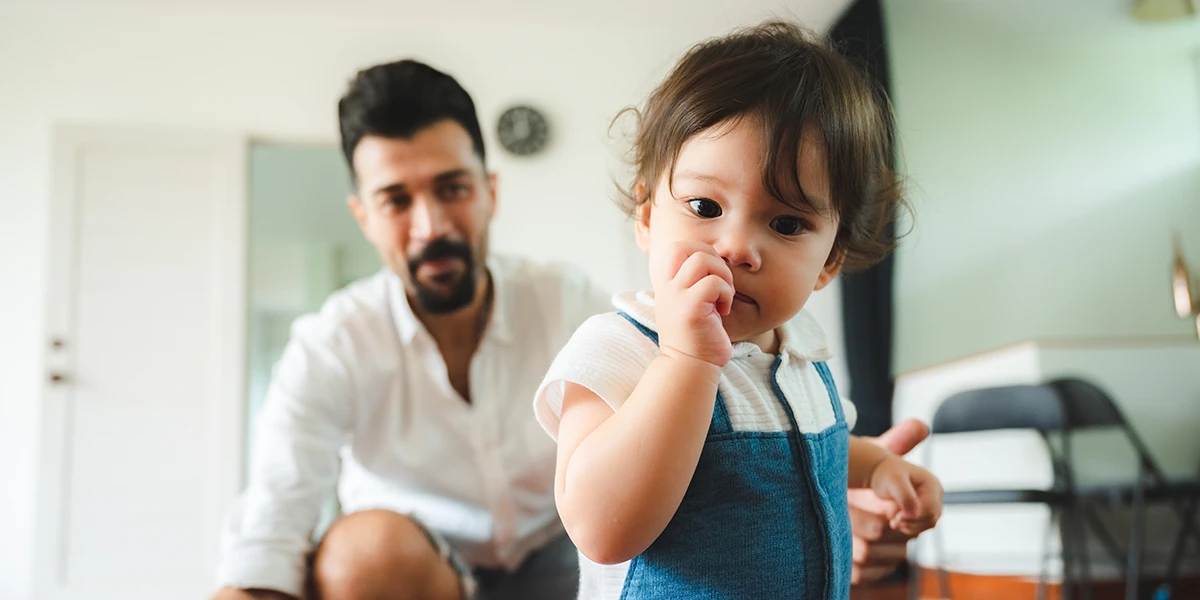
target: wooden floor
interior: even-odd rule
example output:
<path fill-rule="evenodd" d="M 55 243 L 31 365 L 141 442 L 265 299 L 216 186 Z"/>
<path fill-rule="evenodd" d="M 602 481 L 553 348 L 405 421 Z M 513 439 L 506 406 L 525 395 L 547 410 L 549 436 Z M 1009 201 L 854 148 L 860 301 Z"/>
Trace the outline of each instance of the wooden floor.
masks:
<path fill-rule="evenodd" d="M 908 600 L 907 592 L 908 586 L 904 583 L 890 583 L 867 587 L 859 586 L 852 589 L 851 594 L 851 600 Z"/>
<path fill-rule="evenodd" d="M 985 576 L 960 573 L 949 573 L 949 598 L 971 600 L 1015 600 L 1036 598 L 1037 583 L 1022 577 Z M 891 582 L 868 587 L 861 586 L 852 590 L 851 600 L 908 600 L 908 585 L 904 582 Z M 1200 576 L 1189 576 L 1176 581 L 1170 600 L 1200 600 Z M 1123 600 L 1125 590 L 1123 581 L 1105 581 L 1094 583 L 1092 600 Z M 936 600 L 941 598 L 937 578 L 933 572 L 927 571 L 922 574 L 922 600 Z M 1147 580 L 1140 587 L 1138 598 L 1151 598 L 1160 581 Z M 1048 586 L 1046 600 L 1063 600 L 1061 587 L 1055 584 Z M 1077 593 L 1072 595 L 1082 597 Z"/>

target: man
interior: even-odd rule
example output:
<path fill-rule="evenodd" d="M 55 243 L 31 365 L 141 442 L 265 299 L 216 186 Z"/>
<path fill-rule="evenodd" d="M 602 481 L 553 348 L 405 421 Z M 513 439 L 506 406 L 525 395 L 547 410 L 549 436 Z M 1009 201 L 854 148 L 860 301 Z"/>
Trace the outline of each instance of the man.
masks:
<path fill-rule="evenodd" d="M 575 597 L 578 573 L 576 555 L 557 518 L 553 492 L 555 446 L 532 417 L 531 399 L 553 357 L 580 323 L 595 313 L 610 310 L 609 298 L 578 271 L 488 255 L 488 227 L 496 206 L 496 178 L 487 172 L 482 136 L 472 100 L 453 78 L 416 61 L 400 61 L 360 71 L 339 104 L 342 145 L 357 187 L 347 204 L 387 268 L 332 295 L 319 314 L 298 319 L 261 413 L 250 483 L 231 522 L 219 571 L 221 589 L 214 600 L 316 597 L 324 599 L 486 599 L 563 600 Z M 886 505 L 854 510 L 856 581 L 885 576 L 904 556 L 904 538 L 887 528 Z M 332 524 L 314 551 L 309 543 L 324 501 L 336 486 L 344 515 Z M 925 437 L 923 426 L 913 422 L 892 430 L 884 443 L 901 454 Z"/>

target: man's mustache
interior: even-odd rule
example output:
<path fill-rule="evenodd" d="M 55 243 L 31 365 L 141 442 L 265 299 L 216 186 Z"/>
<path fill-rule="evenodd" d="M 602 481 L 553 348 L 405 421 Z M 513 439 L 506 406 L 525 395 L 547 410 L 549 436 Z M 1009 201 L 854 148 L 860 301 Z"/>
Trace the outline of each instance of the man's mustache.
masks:
<path fill-rule="evenodd" d="M 408 264 L 411 273 L 415 274 L 420 265 L 427 262 L 453 258 L 461 259 L 469 266 L 472 259 L 472 252 L 470 247 L 465 243 L 443 238 L 438 238 L 429 244 L 415 257 L 409 259 Z"/>

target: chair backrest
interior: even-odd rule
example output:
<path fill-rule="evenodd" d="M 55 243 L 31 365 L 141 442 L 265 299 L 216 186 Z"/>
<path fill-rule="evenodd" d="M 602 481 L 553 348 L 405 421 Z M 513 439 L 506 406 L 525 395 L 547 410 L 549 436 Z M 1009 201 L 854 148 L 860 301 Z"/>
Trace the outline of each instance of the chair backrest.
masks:
<path fill-rule="evenodd" d="M 1143 441 L 1128 421 L 1113 399 L 1103 390 L 1090 382 L 1076 378 L 1061 378 L 1047 384 L 1056 391 L 1062 400 L 1068 427 L 1073 431 L 1092 428 L 1115 428 L 1120 430 L 1136 454 L 1138 459 L 1151 477 L 1158 483 L 1163 483 L 1167 480 L 1165 474 Z"/>
<path fill-rule="evenodd" d="M 1028 429 L 1043 432 L 1062 430 L 1068 421 L 1059 394 L 1049 385 L 1013 385 L 965 391 L 955 394 L 944 401 L 935 414 L 930 428 L 932 434 L 972 432 L 1009 429 Z"/>
<path fill-rule="evenodd" d="M 1128 423 L 1114 401 L 1105 392 L 1095 385 L 1087 381 L 1075 378 L 1061 378 L 1053 381 L 1049 384 L 1059 395 L 1063 403 L 1068 426 L 1074 429 L 1098 427 L 1113 427 L 1128 428 Z"/>

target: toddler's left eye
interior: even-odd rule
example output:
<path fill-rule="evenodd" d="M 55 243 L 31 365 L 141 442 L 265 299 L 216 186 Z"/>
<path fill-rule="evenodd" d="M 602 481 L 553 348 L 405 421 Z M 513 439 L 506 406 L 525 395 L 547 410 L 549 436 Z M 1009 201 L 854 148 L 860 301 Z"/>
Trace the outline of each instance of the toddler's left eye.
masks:
<path fill-rule="evenodd" d="M 709 199 L 703 198 L 688 200 L 688 204 L 694 214 L 704 219 L 710 219 L 719 217 L 722 213 L 720 205 Z"/>
<path fill-rule="evenodd" d="M 774 219 L 770 225 L 773 230 L 782 235 L 789 236 L 793 236 L 802 233 L 805 229 L 805 225 L 803 221 L 797 217 L 787 216 L 781 216 Z"/>

